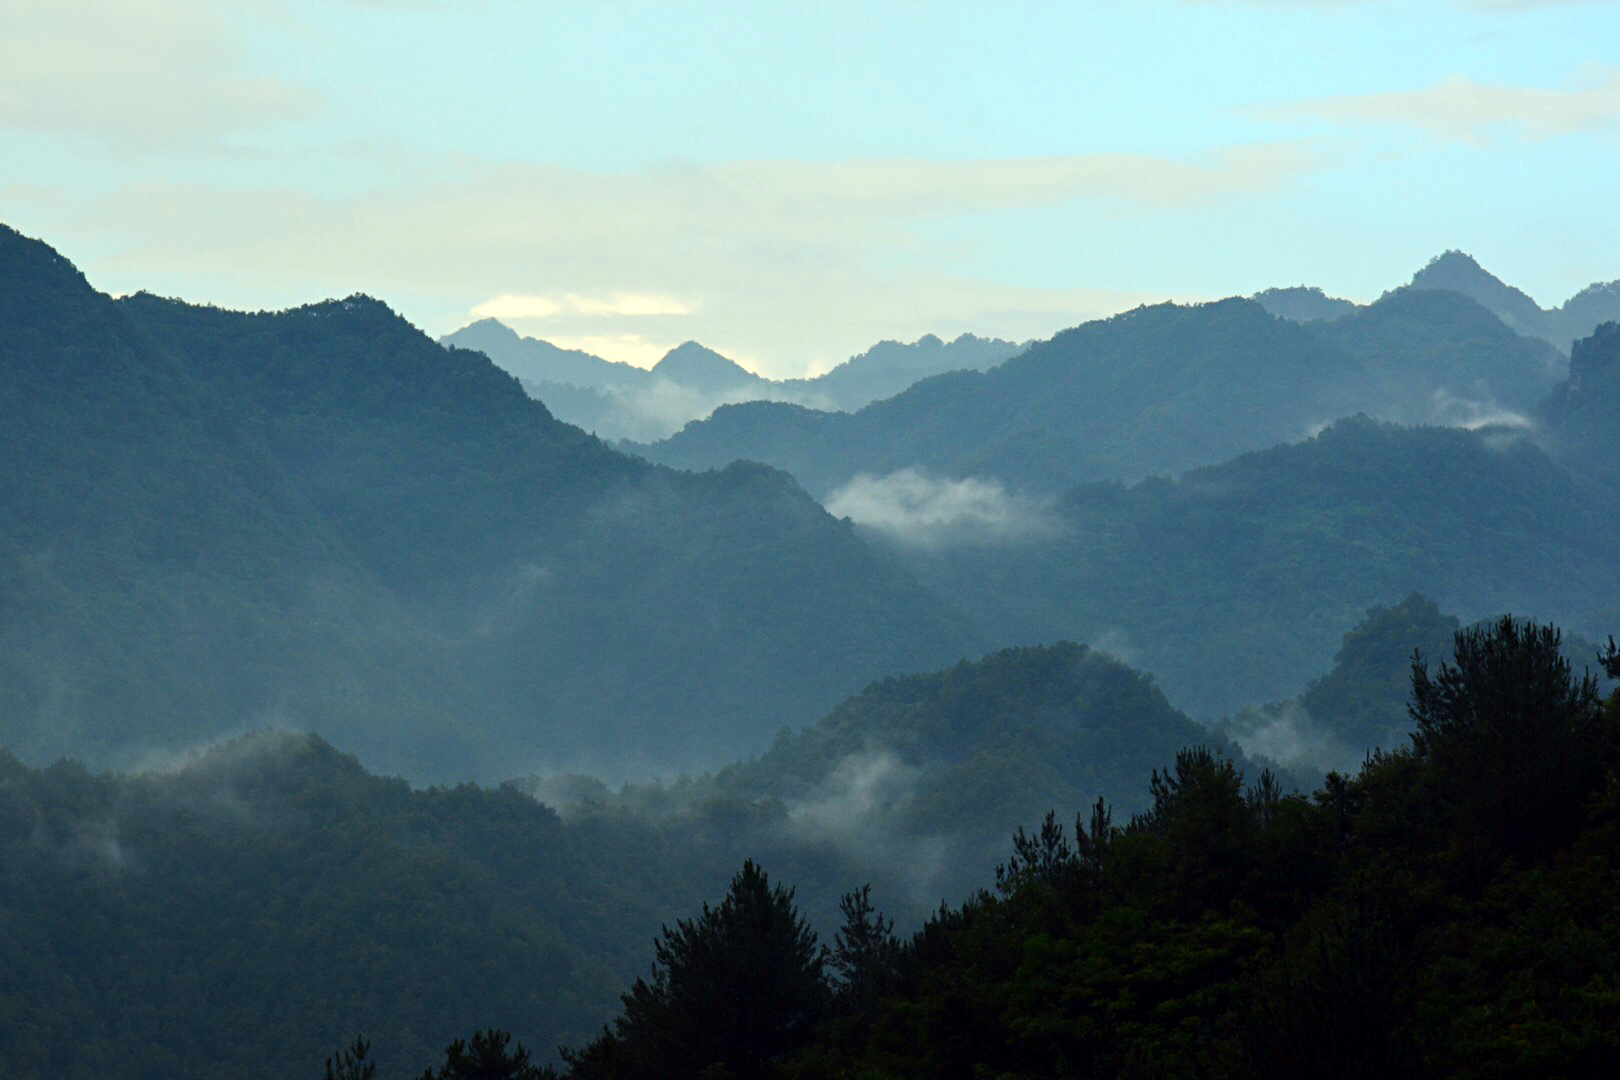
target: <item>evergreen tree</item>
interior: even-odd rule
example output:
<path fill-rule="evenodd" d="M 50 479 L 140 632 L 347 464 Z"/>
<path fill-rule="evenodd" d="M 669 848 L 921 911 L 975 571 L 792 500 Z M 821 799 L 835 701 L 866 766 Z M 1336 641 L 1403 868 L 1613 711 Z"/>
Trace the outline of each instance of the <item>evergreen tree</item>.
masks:
<path fill-rule="evenodd" d="M 376 1080 L 377 1072 L 377 1063 L 373 1060 L 369 1060 L 370 1042 L 362 1036 L 357 1036 L 351 1044 L 326 1060 L 325 1067 L 325 1080 Z"/>
<path fill-rule="evenodd" d="M 470 1040 L 457 1039 L 445 1049 L 446 1060 L 437 1071 L 427 1069 L 420 1080 L 556 1080 L 557 1074 L 553 1069 L 537 1067 L 531 1062 L 529 1053 L 520 1043 L 508 1050 L 512 1038 L 508 1032 L 492 1028 L 474 1033 Z"/>
<path fill-rule="evenodd" d="M 727 897 L 715 908 L 705 904 L 699 917 L 663 929 L 650 979 L 640 979 L 623 997 L 624 1011 L 610 1031 L 579 1052 L 565 1054 L 576 1077 L 728 1077 L 743 1080 L 767 1076 L 773 1065 L 804 1044 L 827 1011 L 830 996 L 825 973 L 826 953 L 793 903 L 793 890 L 770 886 L 766 873 L 749 859 L 733 879 Z"/>
<path fill-rule="evenodd" d="M 1455 664 L 1442 663 L 1432 677 L 1420 654 L 1414 654 L 1410 714 L 1417 727 L 1412 736 L 1416 753 L 1436 766 L 1436 777 L 1461 828 L 1497 851 L 1521 852 L 1576 823 L 1582 802 L 1596 781 L 1602 713 L 1595 679 L 1588 672 L 1577 679 L 1560 651 L 1561 635 L 1558 629 L 1504 616 L 1492 625 L 1459 631 L 1455 638 Z"/>
<path fill-rule="evenodd" d="M 871 886 L 867 884 L 855 891 L 844 895 L 839 904 L 845 922 L 837 932 L 831 956 L 831 963 L 840 980 L 840 997 L 846 1010 L 868 1010 L 892 982 L 900 952 L 900 944 L 893 931 L 893 923 L 872 905 L 870 897 Z"/>

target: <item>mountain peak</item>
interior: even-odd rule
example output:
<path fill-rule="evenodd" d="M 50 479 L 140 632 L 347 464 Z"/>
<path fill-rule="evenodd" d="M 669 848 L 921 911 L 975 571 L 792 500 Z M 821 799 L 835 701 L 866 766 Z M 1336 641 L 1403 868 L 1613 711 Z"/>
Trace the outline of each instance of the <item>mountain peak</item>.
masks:
<path fill-rule="evenodd" d="M 522 340 L 517 332 L 495 317 L 486 317 L 476 320 L 445 338 L 460 336 L 476 336 L 483 341 L 502 341 L 515 343 Z"/>
<path fill-rule="evenodd" d="M 1470 255 L 1459 250 L 1449 250 L 1434 258 L 1413 276 L 1408 288 L 1457 292 L 1478 302 L 1519 333 L 1540 335 L 1545 314 L 1532 298 L 1520 290 L 1506 284 L 1487 271 Z"/>
<path fill-rule="evenodd" d="M 665 376 L 673 381 L 707 391 L 720 391 L 756 381 L 757 377 L 726 357 L 694 341 L 687 341 L 666 354 L 652 369 L 653 374 Z"/>

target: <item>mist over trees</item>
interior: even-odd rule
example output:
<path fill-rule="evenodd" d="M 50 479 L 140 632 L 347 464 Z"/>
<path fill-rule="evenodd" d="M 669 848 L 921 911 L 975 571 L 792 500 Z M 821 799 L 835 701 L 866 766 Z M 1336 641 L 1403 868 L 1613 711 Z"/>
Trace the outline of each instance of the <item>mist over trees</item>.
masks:
<path fill-rule="evenodd" d="M 1505 616 L 1492 624 L 1455 633 L 1453 660 L 1411 664 L 1411 746 L 1371 756 L 1355 775 L 1332 773 L 1314 794 L 1285 794 L 1267 771 L 1249 781 L 1233 763 L 1201 746 L 1186 749 L 1150 778 L 1147 808 L 1117 824 L 1102 799 L 1069 830 L 1051 813 L 1034 834 L 1019 829 L 994 884 L 957 907 L 944 906 L 907 940 L 891 938 L 865 887 L 845 895 L 837 956 L 866 941 L 869 980 L 826 978 L 825 955 L 793 906 L 792 895 L 747 861 L 720 905 L 662 932 L 650 976 L 625 993 L 615 1025 L 566 1058 L 569 1077 L 1110 1075 L 1397 1076 L 1602 1075 L 1619 1051 L 1610 998 L 1618 946 L 1611 906 L 1616 885 L 1616 766 L 1620 764 L 1620 694 L 1600 702 L 1592 677 L 1574 674 L 1555 628 Z M 748 1037 L 714 1039 L 738 1015 L 754 1015 Z M 1615 676 L 1620 664 L 1612 644 L 1601 659 Z"/>
<path fill-rule="evenodd" d="M 806 723 L 875 676 L 949 662 L 982 649 L 968 623 L 816 505 L 786 476 L 752 465 L 696 476 L 648 466 L 555 419 L 480 354 L 441 349 L 379 302 L 358 296 L 268 315 L 227 312 L 141 294 L 112 302 L 44 245 L 8 231 L 0 235 L 4 469 L 0 495 L 10 511 L 0 528 L 8 590 L 0 616 L 5 697 L 0 739 L 34 761 L 65 753 L 108 764 L 270 724 L 321 730 L 384 766 L 422 777 L 460 779 L 587 763 L 612 775 L 709 762 L 760 746 L 782 722 Z"/>
<path fill-rule="evenodd" d="M 1617 332 L 1602 285 L 1549 312 L 1453 251 L 1371 305 L 1354 305 L 1302 286 L 1201 305 L 1150 305 L 1024 346 L 974 337 L 882 343 L 817 380 L 765 381 L 692 342 L 646 373 L 479 323 L 451 336 L 529 366 L 522 382 L 479 352 L 433 342 L 379 301 L 358 295 L 277 312 L 233 312 L 140 293 L 110 299 L 44 243 L 0 232 L 0 962 L 0 1073 L 11 1076 L 382 1077 L 1185 1075 L 1605 1075 L 1615 1046 L 1617 660 Z M 566 408 L 666 419 L 715 413 L 632 455 L 559 418 Z"/>

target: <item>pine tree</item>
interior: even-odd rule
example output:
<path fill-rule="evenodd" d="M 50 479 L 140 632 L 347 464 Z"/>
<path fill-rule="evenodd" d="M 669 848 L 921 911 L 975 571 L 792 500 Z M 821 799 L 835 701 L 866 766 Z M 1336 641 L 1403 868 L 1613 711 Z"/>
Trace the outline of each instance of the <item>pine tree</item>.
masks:
<path fill-rule="evenodd" d="M 1455 638 L 1455 663 L 1442 663 L 1432 677 L 1420 654 L 1413 654 L 1411 717 L 1418 726 L 1412 737 L 1416 754 L 1431 763 L 1463 830 L 1501 852 L 1523 852 L 1575 823 L 1601 760 L 1602 713 L 1595 680 L 1589 673 L 1577 678 L 1560 651 L 1561 635 L 1558 629 L 1504 616 L 1492 625 L 1459 631 Z"/>
<path fill-rule="evenodd" d="M 766 873 L 750 860 L 733 879 L 727 897 L 715 908 L 705 904 L 699 917 L 665 928 L 655 947 L 654 971 L 623 996 L 624 1010 L 612 1030 L 578 1052 L 564 1053 L 576 1077 L 684 1077 L 722 1076 L 745 1080 L 766 1076 L 773 1064 L 806 1043 L 818 1022 L 826 1015 L 830 997 L 825 973 L 826 953 L 793 904 L 793 890 L 770 886 Z"/>

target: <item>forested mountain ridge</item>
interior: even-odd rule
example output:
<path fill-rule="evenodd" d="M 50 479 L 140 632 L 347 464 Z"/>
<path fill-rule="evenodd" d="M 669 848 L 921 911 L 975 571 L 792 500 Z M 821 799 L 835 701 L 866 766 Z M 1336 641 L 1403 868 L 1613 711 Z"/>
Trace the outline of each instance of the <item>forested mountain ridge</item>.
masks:
<path fill-rule="evenodd" d="M 784 721 L 806 722 L 869 680 L 894 670 L 934 666 L 980 649 L 967 625 L 778 473 L 750 466 L 694 477 L 650 466 L 556 420 L 481 354 L 440 348 L 377 301 L 356 297 L 278 313 L 238 314 L 140 295 L 116 302 L 96 293 L 49 248 L 8 231 L 0 236 L 6 270 L 2 429 L 10 513 L 0 533 L 12 557 L 0 629 L 16 677 L 8 682 L 3 741 L 33 757 L 72 752 L 105 762 L 153 743 L 169 747 L 271 721 L 315 728 L 410 774 L 465 778 L 525 760 L 620 770 L 710 762 L 764 738 Z"/>
<path fill-rule="evenodd" d="M 372 773 L 316 736 L 263 731 L 133 774 L 91 774 L 73 762 L 33 768 L 0 751 L 0 952 L 11 978 L 0 999 L 15 1022 L 0 1026 L 0 1065 L 8 1076 L 171 1076 L 179 1059 L 193 1076 L 284 1076 L 361 1028 L 376 1041 L 391 1072 L 477 1024 L 506 1026 L 545 1060 L 552 1046 L 586 1040 L 636 973 L 657 926 L 716 892 L 742 858 L 762 859 L 799 885 L 799 902 L 824 934 L 836 928 L 838 895 L 869 880 L 908 927 L 944 903 L 961 903 L 991 871 L 1011 833 L 1053 808 L 1108 797 L 1121 813 L 1144 809 L 1151 773 L 1189 743 L 1232 748 L 1172 708 L 1147 676 L 1081 645 L 1047 648 L 1009 649 L 941 672 L 880 680 L 801 732 L 782 732 L 767 753 L 710 776 L 664 788 L 575 790 L 556 812 L 518 792 L 525 786 L 551 802 L 556 784 L 418 789 Z"/>
<path fill-rule="evenodd" d="M 576 817 L 602 813 L 616 820 L 641 819 L 697 834 L 725 833 L 725 820 L 734 821 L 728 842 L 737 852 L 759 852 L 767 836 L 840 853 L 842 866 L 904 904 L 893 912 L 905 919 L 928 913 L 941 899 L 967 896 L 999 855 L 1009 834 L 1058 805 L 1086 804 L 1105 796 L 1124 812 L 1139 811 L 1150 772 L 1187 745 L 1207 745 L 1248 764 L 1237 747 L 1172 707 L 1150 676 L 1086 646 L 1065 642 L 1053 646 L 1009 648 L 941 671 L 881 679 L 802 730 L 782 729 L 766 752 L 712 773 L 674 783 L 611 789 L 584 776 L 535 778 L 525 784 L 537 797 Z M 1287 781 L 1308 787 L 1319 775 L 1309 766 Z M 827 882 L 817 879 L 815 893 L 821 896 Z"/>
<path fill-rule="evenodd" d="M 957 907 L 945 905 L 913 936 L 896 935 L 876 889 L 846 892 L 838 933 L 818 941 L 787 887 L 747 859 L 719 903 L 663 929 L 646 973 L 622 997 L 620 1014 L 590 1042 L 564 1051 L 565 1071 L 525 1067 L 502 1033 L 480 1031 L 473 1041 L 492 1075 L 597 1080 L 894 1076 L 964 1080 L 986 1076 L 1430 1077 L 1607 1076 L 1620 1049 L 1613 993 L 1620 955 L 1612 898 L 1620 884 L 1620 698 L 1570 668 L 1557 629 L 1508 616 L 1455 634 L 1449 657 L 1410 666 L 1410 745 L 1370 756 L 1354 775 L 1332 773 L 1311 796 L 1284 793 L 1270 775 L 1249 776 L 1216 753 L 1190 747 L 1150 778 L 1148 808 L 1123 820 L 1101 799 L 1068 822 L 1054 813 L 1035 831 L 1018 830 L 993 883 Z M 461 1042 L 446 1049 L 440 1080 L 467 1075 Z M 1599 659 L 1611 676 L 1620 676 L 1620 656 L 1612 642 Z M 341 1062 L 358 1073 L 369 1051 L 362 1041 Z"/>
<path fill-rule="evenodd" d="M 1466 296 L 1486 308 L 1518 334 L 1542 339 L 1567 355 L 1574 341 L 1590 335 L 1599 324 L 1620 319 L 1620 281 L 1598 282 L 1585 287 L 1554 309 L 1542 309 L 1530 296 L 1487 272 L 1473 257 L 1459 250 L 1449 250 L 1433 258 L 1406 283 L 1385 293 L 1383 299 L 1407 291 L 1444 291 Z M 1336 319 L 1361 307 L 1349 301 L 1326 296 L 1320 288 L 1298 286 L 1263 290 L 1251 297 L 1275 314 L 1299 322 Z"/>
<path fill-rule="evenodd" d="M 1053 493 L 1078 482 L 1177 473 L 1301 437 L 1333 420 L 1357 413 L 1407 422 L 1470 422 L 1508 410 L 1527 410 L 1562 377 L 1563 359 L 1543 342 L 1518 337 L 1477 304 L 1460 296 L 1414 290 L 1332 320 L 1298 325 L 1246 300 L 1148 307 L 1067 330 L 987 372 L 940 375 L 848 416 L 761 403 L 731 406 L 642 451 L 653 460 L 688 468 L 710 467 L 743 457 L 789 470 L 822 498 L 858 474 L 882 475 L 913 467 L 946 477 L 989 477 L 1016 489 Z"/>
<path fill-rule="evenodd" d="M 1546 340 L 1567 354 L 1575 341 L 1591 334 L 1597 325 L 1620 318 L 1620 281 L 1592 284 L 1571 297 L 1558 307 L 1544 310 L 1524 292 L 1503 282 L 1485 270 L 1472 257 L 1461 251 L 1451 250 L 1436 257 L 1414 275 L 1406 289 L 1453 291 L 1477 300 L 1518 333 Z"/>
<path fill-rule="evenodd" d="M 314 736 L 265 733 L 224 744 L 160 772 L 96 776 L 69 762 L 36 770 L 0 751 L 0 952 L 7 974 L 0 992 L 0 1067 L 8 1077 L 289 1077 L 318 1072 L 320 1055 L 361 1026 L 373 1033 L 391 1070 L 421 1060 L 475 1023 L 500 1023 L 549 1052 L 556 1041 L 587 1038 L 610 1008 L 667 911 L 688 907 L 723 882 L 727 871 L 661 855 L 662 839 L 647 831 L 570 828 L 546 808 L 511 789 L 450 788 L 414 791 L 402 781 L 373 776 Z"/>
<path fill-rule="evenodd" d="M 1001 544 L 919 547 L 896 540 L 894 547 L 925 583 L 951 596 L 997 640 L 1080 640 L 1113 649 L 1156 676 L 1172 700 L 1198 718 L 1213 719 L 1255 702 L 1280 700 L 1300 692 L 1309 674 L 1327 669 L 1343 632 L 1370 607 L 1418 590 L 1467 621 L 1513 610 L 1558 618 L 1591 639 L 1620 616 L 1620 592 L 1608 570 L 1620 557 L 1616 501 L 1561 469 L 1525 436 L 1497 429 L 1409 428 L 1360 417 L 1338 422 L 1309 440 L 1253 453 L 1170 480 L 1076 486 L 1051 504 L 1048 532 Z"/>

